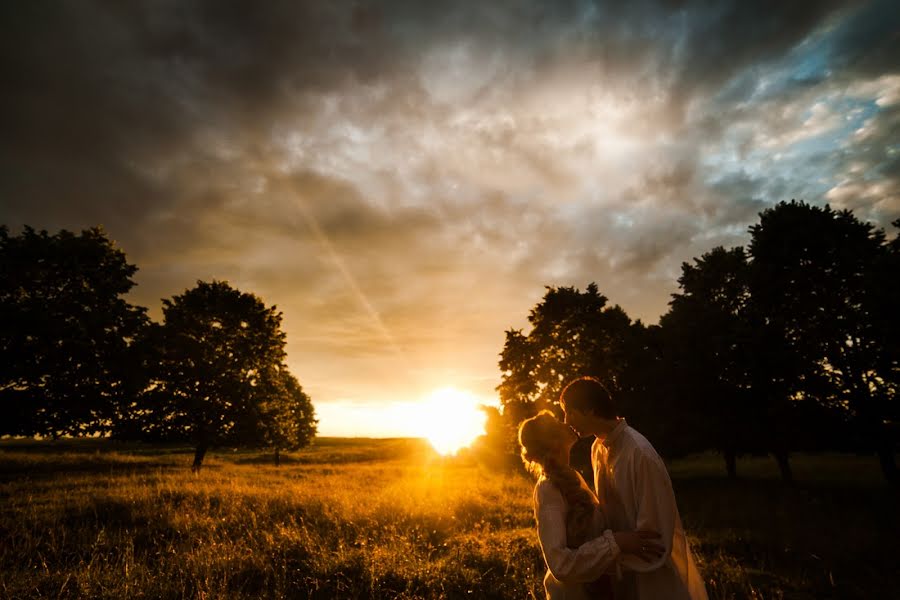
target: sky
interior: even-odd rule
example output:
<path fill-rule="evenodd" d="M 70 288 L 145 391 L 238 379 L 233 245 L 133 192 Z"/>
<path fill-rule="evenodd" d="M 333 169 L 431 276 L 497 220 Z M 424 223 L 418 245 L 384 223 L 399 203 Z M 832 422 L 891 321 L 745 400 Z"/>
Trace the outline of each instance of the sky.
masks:
<path fill-rule="evenodd" d="M 15 235 L 25 224 L 52 232 L 101 226 L 139 269 L 130 299 L 161 319 L 161 302 L 205 280 L 224 280 L 282 310 L 289 366 L 314 401 L 322 435 L 410 435 L 410 410 L 439 389 L 454 388 L 487 403 L 495 402 L 505 330 L 527 327 L 527 314 L 551 285 L 583 288 L 591 282 L 635 319 L 656 323 L 676 286 L 681 264 L 714 248 L 744 244 L 759 212 L 785 199 L 844 208 L 888 231 L 900 214 L 900 13 L 895 2 L 678 1 L 580 2 L 563 1 L 413 2 L 179 0 L 22 2 L 0 5 L 0 219 Z"/>

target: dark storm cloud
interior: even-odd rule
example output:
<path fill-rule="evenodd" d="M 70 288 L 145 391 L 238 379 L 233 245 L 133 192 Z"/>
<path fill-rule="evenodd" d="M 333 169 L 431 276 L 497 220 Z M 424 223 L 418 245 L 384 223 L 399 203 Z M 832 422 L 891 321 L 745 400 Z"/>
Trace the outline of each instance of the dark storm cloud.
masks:
<path fill-rule="evenodd" d="M 587 77 L 602 78 L 644 91 L 653 88 L 677 108 L 696 90 L 723 82 L 743 67 L 780 55 L 841 7 L 839 3 L 730 2 L 618 3 L 493 3 L 477 4 L 392 2 L 373 4 L 290 2 L 211 2 L 19 4 L 4 5 L 3 68 L 7 85 L 1 106 L 5 137 L 0 149 L 6 169 L 2 188 L 16 217 L 27 218 L 29 208 L 63 192 L 81 212 L 137 218 L 173 197 L 164 182 L 150 176 L 154 165 L 183 158 L 191 169 L 203 170 L 197 156 L 218 164 L 206 132 L 221 132 L 225 146 L 232 140 L 242 154 L 266 160 L 268 137 L 285 115 L 317 117 L 316 93 L 339 92 L 347 82 L 404 81 L 421 53 L 431 45 L 458 39 L 472 40 L 480 51 L 496 48 L 515 66 L 539 72 L 571 61 Z M 878 36 L 858 36 L 850 26 L 833 51 L 835 63 L 860 64 L 889 56 L 897 37 L 884 40 L 889 22 L 880 7 L 853 17 Z M 553 164 L 539 156 L 530 160 L 552 174 Z M 417 95 L 414 84 L 398 93 Z"/>
<path fill-rule="evenodd" d="M 882 0 L 863 5 L 838 25 L 827 59 L 836 70 L 867 74 L 876 76 L 897 69 L 897 57 L 900 53 L 900 23 L 896 3 L 886 0 Z"/>
<path fill-rule="evenodd" d="M 703 82 L 714 84 L 723 82 L 745 66 L 761 63 L 780 56 L 806 37 L 830 15 L 839 9 L 852 6 L 852 2 L 838 0 L 818 2 L 796 3 L 769 0 L 754 2 L 743 2 L 737 0 L 730 2 L 708 2 L 686 3 L 681 7 L 685 13 L 686 29 L 683 39 L 684 47 L 682 80 Z"/>
<path fill-rule="evenodd" d="M 77 220 L 113 222 L 114 226 L 144 219 L 171 204 L 181 211 L 185 179 L 209 181 L 211 191 L 241 163 L 270 160 L 269 136 L 285 112 L 295 114 L 312 113 L 310 92 L 335 90 L 348 78 L 366 81 L 377 75 L 384 52 L 375 52 L 354 29 L 353 10 L 328 3 L 271 2 L 262 4 L 237 2 L 74 3 L 5 3 L 2 10 L 4 94 L 0 106 L 4 134 L 0 149 L 4 170 L 2 185 L 8 219 L 23 221 L 51 211 L 60 224 Z M 191 201 L 197 210 L 217 208 L 217 195 L 210 193 L 204 201 L 196 195 Z"/>

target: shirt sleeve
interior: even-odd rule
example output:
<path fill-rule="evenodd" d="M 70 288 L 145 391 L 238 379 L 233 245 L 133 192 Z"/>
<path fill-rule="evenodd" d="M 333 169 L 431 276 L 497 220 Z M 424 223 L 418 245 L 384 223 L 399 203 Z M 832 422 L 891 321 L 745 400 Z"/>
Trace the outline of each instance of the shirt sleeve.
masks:
<path fill-rule="evenodd" d="M 566 504 L 561 494 L 551 482 L 543 481 L 535 488 L 534 503 L 539 539 L 544 558 L 550 572 L 557 580 L 568 583 L 580 583 L 592 581 L 603 575 L 609 567 L 613 565 L 620 552 L 611 531 L 607 530 L 603 535 L 587 542 L 577 549 L 569 548 L 566 542 Z"/>
<path fill-rule="evenodd" d="M 676 525 L 677 511 L 672 485 L 667 471 L 659 458 L 639 452 L 634 456 L 632 490 L 633 498 L 637 508 L 636 519 L 636 530 L 650 530 L 658 532 L 661 536 L 658 541 L 665 546 L 664 555 L 650 563 L 634 555 L 623 554 L 620 562 L 624 568 L 637 572 L 649 572 L 658 569 L 664 565 L 671 554 Z"/>

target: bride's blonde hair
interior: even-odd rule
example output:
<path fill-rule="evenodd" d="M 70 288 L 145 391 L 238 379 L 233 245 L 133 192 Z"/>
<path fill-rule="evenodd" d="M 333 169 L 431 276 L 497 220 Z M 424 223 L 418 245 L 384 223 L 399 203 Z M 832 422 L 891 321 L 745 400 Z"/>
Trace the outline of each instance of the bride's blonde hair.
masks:
<path fill-rule="evenodd" d="M 567 534 L 567 543 L 569 547 L 577 547 L 591 538 L 591 527 L 594 511 L 599 503 L 579 473 L 567 464 L 561 464 L 555 457 L 562 442 L 561 432 L 563 426 L 551 411 L 543 410 L 535 416 L 521 422 L 518 429 L 518 437 L 521 448 L 521 455 L 526 467 L 536 475 L 544 475 L 559 489 L 568 506 L 566 518 Z"/>

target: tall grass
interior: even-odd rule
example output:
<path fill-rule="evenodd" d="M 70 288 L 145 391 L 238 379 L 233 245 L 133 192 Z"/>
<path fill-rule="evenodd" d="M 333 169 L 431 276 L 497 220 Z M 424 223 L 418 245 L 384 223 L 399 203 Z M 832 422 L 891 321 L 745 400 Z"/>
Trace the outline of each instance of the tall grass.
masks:
<path fill-rule="evenodd" d="M 672 465 L 671 470 L 680 508 L 688 530 L 696 535 L 696 548 L 702 560 L 711 598 L 839 599 L 900 598 L 900 572 L 893 546 L 900 531 L 900 492 L 883 484 L 876 458 L 841 455 L 796 456 L 793 461 L 797 483 L 787 486 L 779 480 L 775 463 L 769 458 L 746 459 L 740 463 L 741 480 L 729 481 L 722 476 L 721 460 L 713 457 L 698 457 Z"/>
<path fill-rule="evenodd" d="M 513 476 L 496 476 L 471 465 L 456 467 L 429 454 L 348 464 L 343 456 L 336 462 L 274 466 L 252 463 L 253 456 L 214 457 L 198 477 L 186 470 L 185 456 L 138 456 L 123 454 L 28 454 L 4 452 L 0 458 L 5 473 L 16 473 L 3 482 L 0 521 L 2 592 L 7 597 L 75 598 L 178 597 L 218 598 L 281 597 L 349 598 L 362 597 L 518 597 L 540 588 L 540 555 L 535 547 L 531 521 L 529 481 Z"/>
<path fill-rule="evenodd" d="M 281 468 L 270 465 L 270 456 L 254 453 L 213 453 L 200 476 L 189 473 L 190 454 L 141 446 L 120 447 L 99 443 L 65 446 L 2 444 L 0 452 L 0 597 L 20 598 L 542 598 L 543 565 L 533 526 L 530 480 L 518 474 L 498 474 L 475 463 L 438 458 L 415 440 L 320 441 L 313 449 L 290 455 Z M 900 589 L 892 548 L 898 529 L 895 493 L 858 474 L 867 458 L 808 458 L 810 472 L 820 473 L 815 461 L 838 465 L 827 479 L 785 488 L 763 463 L 746 462 L 747 479 L 732 483 L 717 475 L 713 458 L 701 457 L 671 466 L 681 511 L 694 539 L 711 598 L 885 598 Z M 806 463 L 797 463 L 798 477 L 805 472 Z"/>

